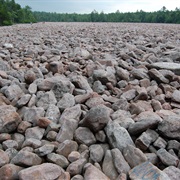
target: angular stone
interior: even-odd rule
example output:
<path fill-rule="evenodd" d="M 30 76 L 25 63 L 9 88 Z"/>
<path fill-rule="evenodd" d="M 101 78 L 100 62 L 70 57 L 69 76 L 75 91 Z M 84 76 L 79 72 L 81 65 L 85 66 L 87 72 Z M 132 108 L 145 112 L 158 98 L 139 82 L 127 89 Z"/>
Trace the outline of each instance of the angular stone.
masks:
<path fill-rule="evenodd" d="M 177 116 L 168 116 L 164 117 L 164 119 L 160 124 L 159 122 L 158 129 L 163 136 L 173 139 L 178 140 L 180 140 L 180 117 L 176 115 Z"/>
<path fill-rule="evenodd" d="M 135 98 L 137 94 L 137 91 L 134 89 L 130 89 L 132 90 L 129 90 L 125 92 L 121 95 L 121 98 L 126 99 L 128 101 L 129 101 Z"/>
<path fill-rule="evenodd" d="M 127 174 L 131 168 L 130 167 L 129 165 L 124 158 L 120 150 L 116 148 L 114 149 L 112 149 L 111 152 L 113 159 L 114 165 L 118 173 L 118 174 L 122 174 L 123 173 Z"/>
<path fill-rule="evenodd" d="M 151 112 L 143 112 L 145 113 L 141 113 L 136 119 L 137 122 L 133 124 L 130 124 L 128 130 L 129 133 L 133 135 L 135 135 L 141 133 L 149 128 L 149 129 L 154 128 L 163 120 L 155 113 Z"/>
<path fill-rule="evenodd" d="M 7 140 L 3 142 L 2 145 L 4 150 L 9 149 L 7 148 L 12 148 L 17 149 L 18 148 L 18 144 L 17 141 L 13 140 Z"/>
<path fill-rule="evenodd" d="M 52 163 L 43 163 L 43 164 L 31 167 L 25 169 L 20 171 L 19 174 L 19 179 L 22 180 L 30 180 L 35 179 L 39 180 L 41 179 L 46 180 L 55 179 L 59 177 L 64 171 L 61 167 Z"/>
<path fill-rule="evenodd" d="M 126 160 L 130 166 L 132 168 L 148 160 L 147 159 L 147 158 L 143 152 L 139 149 L 131 145 L 126 145 L 128 146 L 124 148 L 123 151 L 123 155 Z"/>
<path fill-rule="evenodd" d="M 17 166 L 13 164 L 8 164 L 4 165 L 4 166 L 0 168 L 0 176 L 2 180 L 14 180 L 18 179 L 19 175 L 18 177 L 18 173 L 23 169 L 23 167 Z"/>
<path fill-rule="evenodd" d="M 57 153 L 66 157 L 67 159 L 68 157 L 68 155 L 73 151 L 77 151 L 78 147 L 78 146 L 77 142 L 70 140 L 66 140 L 62 143 L 60 143 L 56 152 Z"/>
<path fill-rule="evenodd" d="M 74 106 L 69 108 L 66 108 L 63 112 L 60 118 L 60 123 L 61 125 L 63 121 L 67 119 L 74 119 L 78 121 L 78 123 L 80 119 L 79 119 L 81 115 L 82 111 L 81 110 L 81 106 L 78 104 Z"/>
<path fill-rule="evenodd" d="M 165 148 L 167 144 L 167 142 L 162 138 L 160 137 L 159 136 L 153 144 L 155 147 L 160 148 Z"/>
<path fill-rule="evenodd" d="M 51 153 L 47 155 L 47 160 L 52 163 L 56 164 L 63 168 L 68 168 L 66 167 L 70 164 L 69 163 L 66 157 L 63 156 L 55 153 Z"/>
<path fill-rule="evenodd" d="M 22 120 L 14 107 L 10 105 L 2 105 L 0 109 L 0 133 L 9 133 L 13 131 L 17 128 L 18 125 Z"/>
<path fill-rule="evenodd" d="M 178 158 L 172 155 L 164 149 L 160 148 L 162 149 L 160 149 L 157 151 L 157 155 L 160 159 L 164 165 L 170 166 L 174 166 L 177 167 L 177 166 L 180 161 Z"/>
<path fill-rule="evenodd" d="M 81 127 L 77 128 L 74 134 L 74 137 L 76 141 L 80 144 L 86 144 L 88 146 L 93 144 L 97 141 L 96 140 L 93 134 L 88 128 L 84 127 Z"/>
<path fill-rule="evenodd" d="M 106 125 L 110 120 L 110 111 L 107 107 L 103 105 L 99 105 L 99 106 L 92 107 L 87 113 L 83 120 L 82 119 L 82 124 L 87 127 L 91 129 L 94 132 L 98 132 L 100 130 L 104 129 L 104 128 Z"/>
<path fill-rule="evenodd" d="M 31 108 L 23 107 L 22 111 L 19 113 L 22 117 L 24 121 L 27 121 L 31 123 L 36 124 L 38 119 L 41 117 L 44 117 L 44 113 L 45 113 L 43 108 L 41 107 L 33 107 Z"/>
<path fill-rule="evenodd" d="M 62 123 L 62 125 L 60 129 L 58 134 L 57 135 L 56 139 L 58 142 L 62 142 L 66 140 L 72 140 L 74 135 L 74 133 L 78 126 L 78 121 L 73 119 L 66 119 L 68 120 L 64 120 Z"/>
<path fill-rule="evenodd" d="M 37 107 L 43 107 L 45 111 L 49 106 L 50 104 L 54 104 L 54 106 L 57 102 L 57 101 L 53 92 L 54 91 L 48 91 L 50 92 L 46 92 L 37 102 L 37 104 L 36 102 Z"/>
<path fill-rule="evenodd" d="M 44 134 L 45 131 L 46 130 L 37 126 L 36 127 L 28 128 L 25 133 L 25 135 L 26 139 L 30 138 L 34 138 L 40 140 L 41 140 Z"/>
<path fill-rule="evenodd" d="M 92 161 L 93 159 L 93 162 L 101 162 L 101 160 L 102 160 L 104 156 L 104 152 L 103 148 L 99 145 L 97 144 L 93 144 L 95 145 L 91 145 L 89 148 L 90 152 L 90 157 Z"/>
<path fill-rule="evenodd" d="M 87 160 L 83 158 L 81 159 L 80 159 L 71 163 L 67 168 L 66 171 L 70 173 L 71 176 L 78 175 L 76 174 L 81 174 L 82 172 L 82 170 L 84 166 L 87 162 Z"/>
<path fill-rule="evenodd" d="M 70 78 L 71 82 L 75 85 L 76 88 L 79 88 L 85 90 L 87 92 L 93 92 L 93 91 L 88 82 L 86 77 L 81 75 L 72 74 Z"/>
<path fill-rule="evenodd" d="M 73 95 L 69 93 L 65 93 L 62 97 L 57 104 L 58 108 L 61 110 L 63 110 L 67 108 L 73 107 L 75 104 L 75 100 Z"/>
<path fill-rule="evenodd" d="M 31 95 L 30 94 L 26 94 L 22 96 L 17 102 L 17 107 L 21 107 L 27 104 L 29 101 L 31 97 Z"/>
<path fill-rule="evenodd" d="M 4 93 L 9 100 L 11 101 L 15 99 L 19 99 L 23 94 L 24 96 L 24 93 L 20 87 L 18 85 L 14 84 L 14 85 L 9 86 L 5 91 Z"/>
<path fill-rule="evenodd" d="M 52 122 L 57 123 L 58 122 L 60 117 L 60 113 L 59 109 L 56 105 L 52 104 L 50 104 L 47 109 L 45 114 L 45 118 L 46 117 L 52 121 Z"/>
<path fill-rule="evenodd" d="M 160 170 L 155 166 L 153 165 L 149 162 L 145 162 L 135 167 L 129 171 L 129 175 L 131 180 L 143 179 L 150 180 L 163 180 L 167 179 L 165 180 L 170 180 L 170 179 L 167 174 Z"/>
<path fill-rule="evenodd" d="M 104 173 L 94 166 L 92 164 L 88 163 L 88 165 L 87 163 L 85 167 L 84 180 L 93 180 L 97 179 L 101 180 L 99 179 L 106 180 L 110 180 Z"/>
<path fill-rule="evenodd" d="M 163 83 L 168 84 L 169 82 L 169 80 L 162 75 L 159 71 L 155 69 L 151 69 L 151 71 L 150 69 L 148 73 L 151 78 L 155 80 L 159 83 Z"/>
<path fill-rule="evenodd" d="M 106 127 L 105 130 L 109 143 L 113 148 L 117 148 L 121 151 L 128 145 L 130 145 L 134 146 L 134 144 L 128 132 L 125 128 L 122 127 L 118 124 L 114 122 L 109 122 Z"/>
<path fill-rule="evenodd" d="M 116 67 L 116 73 L 118 78 L 119 76 L 120 80 L 124 80 L 128 81 L 130 76 L 130 74 L 127 70 L 120 67 Z"/>
<path fill-rule="evenodd" d="M 159 160 L 156 154 L 154 153 L 145 153 L 146 157 L 147 157 L 147 161 L 151 162 L 152 164 L 157 165 L 159 161 Z"/>
<path fill-rule="evenodd" d="M 58 101 L 59 101 L 61 97 L 62 99 L 63 94 L 68 93 L 72 94 L 75 87 L 74 86 L 70 81 L 69 79 L 64 77 L 65 76 L 53 76 L 55 77 L 45 79 L 42 83 L 43 84 L 39 84 L 38 88 L 42 89 L 43 90 L 48 90 L 52 89 L 52 90 L 54 93 L 57 100 Z"/>
<path fill-rule="evenodd" d="M 19 151 L 16 155 L 11 161 L 11 163 L 16 164 L 14 165 L 25 166 L 29 166 L 29 167 L 31 166 L 38 165 L 42 163 L 42 159 L 37 155 L 34 153 L 26 151 L 21 151 L 23 150 Z"/>
<path fill-rule="evenodd" d="M 8 164 L 10 159 L 9 158 L 8 154 L 4 151 L 0 149 L 0 167 L 5 166 L 3 165 Z"/>
<path fill-rule="evenodd" d="M 107 150 L 105 154 L 105 155 L 102 165 L 102 170 L 106 175 L 107 176 L 111 179 L 114 180 L 118 177 L 118 173 L 114 165 L 112 154 L 110 150 Z"/>
<path fill-rule="evenodd" d="M 135 78 L 140 80 L 143 79 L 149 79 L 149 77 L 147 73 L 147 70 L 143 68 L 136 68 L 138 69 L 134 68 L 133 69 L 131 72 L 131 73 Z"/>
<path fill-rule="evenodd" d="M 104 104 L 105 104 L 105 103 L 102 97 L 98 96 L 97 97 L 93 97 L 88 99 L 85 104 L 90 108 L 92 108 L 99 105 Z"/>
<path fill-rule="evenodd" d="M 29 128 L 30 128 L 32 124 L 31 123 L 26 121 L 23 121 L 18 125 L 17 130 L 19 133 L 24 133 L 28 127 Z"/>
<path fill-rule="evenodd" d="M 43 143 L 39 140 L 34 138 L 29 138 L 25 140 L 22 145 L 22 148 L 27 146 L 31 147 L 35 149 L 41 146 L 42 144 Z"/>
<path fill-rule="evenodd" d="M 115 75 L 113 72 L 102 70 L 104 69 L 100 69 L 98 70 L 94 70 L 93 72 L 93 76 L 95 80 L 97 80 L 101 81 L 102 84 L 106 84 L 106 83 L 110 82 L 114 85 L 117 83 Z"/>
<path fill-rule="evenodd" d="M 162 171 L 164 172 L 168 175 L 171 180 L 176 180 L 180 179 L 180 169 L 173 166 L 170 166 L 166 168 Z"/>
<path fill-rule="evenodd" d="M 180 91 L 179 90 L 175 90 L 172 94 L 172 100 L 176 102 L 180 103 Z"/>
<path fill-rule="evenodd" d="M 168 151 L 170 149 L 174 149 L 172 150 L 178 151 L 180 148 L 180 142 L 179 142 L 175 140 L 169 140 L 167 146 Z"/>
<path fill-rule="evenodd" d="M 40 156 L 44 156 L 49 154 L 53 152 L 55 146 L 52 144 L 46 144 L 34 150 L 35 153 Z"/>

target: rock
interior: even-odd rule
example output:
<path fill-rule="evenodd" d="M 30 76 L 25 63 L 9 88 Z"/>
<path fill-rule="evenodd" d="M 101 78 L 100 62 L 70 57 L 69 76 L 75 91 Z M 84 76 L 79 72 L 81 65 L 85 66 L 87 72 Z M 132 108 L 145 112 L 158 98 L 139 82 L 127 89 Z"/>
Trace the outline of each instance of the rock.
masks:
<path fill-rule="evenodd" d="M 146 69 L 142 68 L 137 68 L 139 69 L 133 68 L 133 71 L 132 69 L 131 73 L 134 77 L 135 78 L 140 80 L 143 79 L 149 79 L 149 77 L 147 73 L 148 73 Z"/>
<path fill-rule="evenodd" d="M 75 85 L 76 88 L 79 88 L 86 91 L 87 93 L 90 92 L 90 93 L 93 92 L 92 89 L 89 84 L 86 78 L 86 77 L 80 75 L 72 74 L 71 74 L 70 78 L 71 82 Z"/>
<path fill-rule="evenodd" d="M 76 174 L 81 174 L 82 172 L 82 170 L 84 166 L 87 162 L 86 159 L 82 158 L 84 159 L 80 159 L 73 162 L 68 166 L 66 171 L 70 173 L 71 176 L 78 175 Z"/>
<path fill-rule="evenodd" d="M 45 114 L 45 118 L 46 117 L 52 121 L 52 122 L 57 123 L 60 117 L 60 113 L 61 114 L 58 107 L 56 105 L 52 104 L 50 104 L 47 109 Z"/>
<path fill-rule="evenodd" d="M 34 151 L 37 155 L 41 157 L 41 156 L 45 156 L 53 152 L 54 148 L 54 145 L 52 144 L 46 144 L 42 146 L 34 150 Z"/>
<path fill-rule="evenodd" d="M 157 151 L 157 155 L 160 159 L 164 165 L 171 166 L 175 166 L 176 168 L 179 162 L 179 159 L 176 157 L 172 155 L 164 149 L 162 148 Z"/>
<path fill-rule="evenodd" d="M 92 180 L 97 179 L 110 180 L 104 173 L 94 166 L 92 164 L 88 163 L 88 165 L 87 163 L 85 167 L 84 180 Z"/>
<path fill-rule="evenodd" d="M 148 73 L 151 78 L 155 80 L 159 83 L 163 83 L 168 84 L 169 82 L 169 80 L 162 75 L 159 71 L 155 69 L 151 69 L 151 71 L 150 69 Z"/>
<path fill-rule="evenodd" d="M 35 83 L 31 83 L 29 86 L 28 90 L 30 94 L 35 94 L 37 91 L 37 85 Z"/>
<path fill-rule="evenodd" d="M 147 158 L 143 152 L 139 149 L 131 145 L 127 145 L 123 150 L 123 155 L 126 160 L 130 166 L 132 168 L 139 165 L 140 164 L 148 160 L 147 159 Z"/>
<path fill-rule="evenodd" d="M 180 140 L 180 120 L 179 116 L 168 116 L 164 117 L 164 119 L 160 124 L 159 122 L 158 129 L 162 135 L 164 135 L 166 137 L 177 140 Z"/>
<path fill-rule="evenodd" d="M 8 164 L 10 159 L 9 158 L 8 154 L 4 151 L 0 149 L 0 167 L 5 166 L 3 165 Z"/>
<path fill-rule="evenodd" d="M 45 113 L 43 108 L 41 107 L 33 107 L 29 108 L 27 107 L 23 107 L 22 111 L 20 112 L 19 113 L 21 117 L 22 115 L 22 119 L 25 121 L 27 121 L 31 123 L 36 124 L 39 118 L 44 116 L 44 112 Z"/>
<path fill-rule="evenodd" d="M 56 105 L 57 101 L 53 92 L 54 91 L 51 91 L 47 92 L 38 100 L 36 104 L 38 108 L 39 107 L 43 107 L 45 111 L 49 106 L 51 104 L 52 104 Z"/>
<path fill-rule="evenodd" d="M 25 81 L 29 84 L 33 83 L 34 82 L 36 78 L 36 74 L 31 70 L 29 70 L 25 72 L 24 77 Z"/>
<path fill-rule="evenodd" d="M 14 107 L 10 105 L 2 105 L 0 109 L 0 133 L 9 133 L 14 131 L 22 120 Z"/>
<path fill-rule="evenodd" d="M 28 128 L 25 133 L 25 135 L 26 139 L 30 138 L 34 138 L 40 140 L 41 140 L 44 134 L 45 131 L 46 130 L 37 126 L 36 127 Z"/>
<path fill-rule="evenodd" d="M 111 179 L 114 180 L 118 177 L 118 172 L 117 172 L 115 167 L 114 164 L 112 154 L 110 150 L 107 150 L 105 154 L 104 161 L 103 159 L 102 169 L 103 171 L 106 175 L 107 176 Z"/>
<path fill-rule="evenodd" d="M 144 162 L 130 170 L 129 175 L 131 180 L 143 179 L 152 180 L 152 179 L 155 180 L 170 180 L 170 179 L 167 174 L 160 170 L 155 166 L 153 165 L 149 162 Z"/>
<path fill-rule="evenodd" d="M 167 144 L 167 142 L 162 138 L 160 137 L 159 136 L 153 144 L 155 147 L 160 148 L 165 148 Z"/>
<path fill-rule="evenodd" d="M 98 96 L 97 97 L 93 97 L 88 99 L 85 104 L 90 108 L 92 108 L 99 105 L 104 104 L 105 104 L 105 103 L 102 97 Z"/>
<path fill-rule="evenodd" d="M 97 141 L 101 142 L 105 142 L 106 140 L 106 133 L 105 135 L 104 131 L 100 130 L 102 131 L 98 131 L 95 135 Z"/>
<path fill-rule="evenodd" d="M 62 123 L 62 125 L 60 129 L 58 134 L 57 135 L 56 139 L 58 142 L 62 142 L 66 140 L 72 140 L 76 129 L 77 129 L 78 125 L 78 121 L 73 119 L 66 119 L 68 120 L 64 120 Z"/>
<path fill-rule="evenodd" d="M 14 140 L 7 140 L 3 142 L 2 145 L 4 150 L 9 149 L 7 148 L 12 148 L 17 149 L 18 147 L 18 143 Z"/>
<path fill-rule="evenodd" d="M 67 167 L 69 164 L 68 160 L 66 159 L 67 158 L 62 155 L 60 155 L 55 153 L 51 153 L 47 155 L 47 160 L 52 163 L 56 164 L 63 168 L 67 168 Z"/>
<path fill-rule="evenodd" d="M 112 149 L 111 152 L 114 164 L 115 167 L 118 173 L 118 174 L 122 174 L 123 173 L 127 174 L 131 168 L 130 167 L 129 165 L 124 158 L 120 150 L 116 148 L 114 149 Z"/>
<path fill-rule="evenodd" d="M 19 151 L 11 161 L 11 163 L 16 165 L 23 166 L 27 166 L 25 167 L 30 166 L 28 167 L 38 165 L 42 163 L 42 159 L 37 155 L 34 153 L 26 151 L 21 151 L 23 150 Z"/>
<path fill-rule="evenodd" d="M 67 159 L 68 157 L 68 155 L 73 151 L 77 151 L 78 147 L 78 146 L 77 142 L 70 140 L 65 140 L 64 142 L 59 144 L 58 147 L 57 151 L 55 152 L 58 154 L 65 156 Z"/>
<path fill-rule="evenodd" d="M 18 173 L 23 169 L 23 167 L 17 166 L 13 164 L 8 164 L 4 165 L 4 166 L 0 168 L 0 175 L 1 179 L 8 180 L 14 180 L 18 179 L 19 175 L 18 177 Z"/>
<path fill-rule="evenodd" d="M 117 148 L 121 151 L 128 145 L 130 145 L 134 146 L 134 144 L 128 132 L 125 128 L 122 127 L 118 124 L 114 122 L 109 122 L 106 127 L 105 130 L 109 143 L 113 148 Z"/>
<path fill-rule="evenodd" d="M 60 120 L 60 124 L 62 124 L 64 120 L 69 119 L 74 119 L 78 121 L 79 122 L 81 114 L 82 113 L 81 108 L 79 104 L 78 104 L 74 106 L 69 108 L 66 108 L 63 112 L 61 116 L 59 122 Z"/>
<path fill-rule="evenodd" d="M 129 101 L 135 98 L 137 93 L 135 89 L 130 89 L 132 90 L 129 90 L 125 92 L 121 95 L 121 98 L 126 99 L 128 101 Z"/>
<path fill-rule="evenodd" d="M 151 162 L 152 164 L 157 165 L 159 161 L 159 160 L 156 154 L 154 153 L 145 153 L 146 157 L 147 157 L 147 161 Z"/>
<path fill-rule="evenodd" d="M 11 101 L 15 99 L 19 99 L 23 94 L 24 96 L 24 93 L 20 87 L 18 85 L 14 84 L 15 85 L 11 85 L 8 87 L 7 88 L 4 93 L 5 95 L 8 99 L 9 100 Z"/>
<path fill-rule="evenodd" d="M 120 67 L 116 67 L 116 73 L 118 78 L 119 76 L 120 80 L 124 80 L 128 81 L 129 79 L 130 73 L 126 70 Z"/>
<path fill-rule="evenodd" d="M 179 90 L 175 90 L 172 95 L 172 100 L 176 102 L 180 103 L 180 91 Z"/>
<path fill-rule="evenodd" d="M 101 162 L 104 156 L 104 152 L 103 148 L 99 145 L 98 144 L 96 145 L 95 143 L 93 146 L 92 144 L 89 148 L 90 152 L 90 157 L 92 161 L 93 159 L 93 162 Z"/>
<path fill-rule="evenodd" d="M 22 96 L 17 102 L 17 106 L 20 107 L 21 107 L 27 104 L 29 101 L 31 97 L 31 95 L 30 94 L 26 94 Z"/>
<path fill-rule="evenodd" d="M 105 106 L 104 105 L 100 105 L 98 106 L 92 107 L 88 112 L 82 121 L 82 124 L 85 126 L 89 128 L 94 132 L 98 132 L 100 130 L 104 129 L 104 128 L 106 125 L 110 120 L 110 113 L 109 109 Z"/>
<path fill-rule="evenodd" d="M 170 70 L 176 74 L 176 75 L 180 75 L 179 73 L 180 67 L 179 63 L 167 62 L 157 62 L 150 65 L 153 66 L 151 67 L 158 69 L 165 69 Z"/>
<path fill-rule="evenodd" d="M 167 144 L 167 150 L 172 149 L 176 151 L 178 151 L 180 148 L 180 142 L 179 142 L 176 140 L 169 140 Z"/>
<path fill-rule="evenodd" d="M 110 72 L 111 71 L 106 71 L 102 69 L 98 69 L 100 70 L 94 70 L 93 72 L 93 76 L 95 80 L 99 80 L 101 83 L 105 85 L 106 83 L 111 82 L 114 86 L 117 82 L 117 81 L 114 73 Z"/>
<path fill-rule="evenodd" d="M 43 163 L 43 164 L 31 167 L 25 169 L 20 171 L 19 174 L 19 179 L 21 180 L 25 180 L 40 179 L 47 180 L 51 179 L 55 179 L 59 177 L 63 172 L 63 170 L 60 166 L 50 163 Z"/>
<path fill-rule="evenodd" d="M 180 179 L 180 169 L 173 166 L 170 166 L 166 168 L 162 171 L 164 172 L 168 175 L 171 180 L 176 180 Z"/>
<path fill-rule="evenodd" d="M 77 151 L 72 151 L 68 156 L 68 160 L 71 162 L 73 162 L 79 159 L 80 157 L 80 153 Z"/>
<path fill-rule="evenodd" d="M 61 110 L 63 110 L 67 108 L 73 107 L 75 104 L 75 100 L 73 95 L 69 93 L 65 93 L 57 104 L 57 107 Z"/>
<path fill-rule="evenodd" d="M 80 127 L 76 129 L 74 135 L 75 140 L 80 144 L 86 144 L 88 146 L 93 144 L 97 141 L 96 140 L 93 134 L 88 128 L 84 127 Z"/>
<path fill-rule="evenodd" d="M 149 129 L 154 128 L 163 120 L 155 113 L 151 112 L 144 112 L 144 113 L 142 112 L 136 119 L 137 122 L 129 125 L 128 131 L 129 133 L 134 135 L 137 134 L 141 133 L 149 128 Z"/>
<path fill-rule="evenodd" d="M 25 140 L 22 145 L 22 148 L 27 146 L 31 147 L 35 149 L 41 146 L 42 144 L 43 143 L 39 140 L 34 138 L 29 138 Z"/>
<path fill-rule="evenodd" d="M 49 72 L 50 70 L 53 74 L 57 73 L 61 73 L 60 74 L 64 72 L 64 70 L 62 62 L 54 61 L 52 62 L 50 62 L 47 69 L 49 69 Z"/>

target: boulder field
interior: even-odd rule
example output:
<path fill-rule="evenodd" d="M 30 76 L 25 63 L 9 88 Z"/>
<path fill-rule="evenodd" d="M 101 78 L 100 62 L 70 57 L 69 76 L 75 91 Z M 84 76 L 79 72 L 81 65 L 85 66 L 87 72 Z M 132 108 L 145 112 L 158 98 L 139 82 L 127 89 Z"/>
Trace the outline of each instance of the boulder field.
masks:
<path fill-rule="evenodd" d="M 0 180 L 108 180 L 180 180 L 180 25 L 160 24 L 108 23 L 47 23 L 21 24 L 5 27 L 0 27 Z"/>

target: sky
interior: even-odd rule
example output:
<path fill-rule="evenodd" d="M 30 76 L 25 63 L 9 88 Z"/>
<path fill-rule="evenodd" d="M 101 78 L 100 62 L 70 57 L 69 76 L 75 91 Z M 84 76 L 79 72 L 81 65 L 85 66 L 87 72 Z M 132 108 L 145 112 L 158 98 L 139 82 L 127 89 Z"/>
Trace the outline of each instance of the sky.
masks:
<path fill-rule="evenodd" d="M 99 12 L 103 11 L 105 13 L 115 12 L 118 10 L 121 12 L 135 12 L 138 10 L 142 10 L 148 12 L 157 11 L 161 9 L 164 5 L 168 10 L 175 10 L 176 7 L 180 8 L 180 0 L 15 0 L 15 2 L 19 4 L 23 7 L 27 5 L 31 7 L 33 12 L 34 11 L 57 12 L 58 13 L 89 13 L 95 10 Z"/>

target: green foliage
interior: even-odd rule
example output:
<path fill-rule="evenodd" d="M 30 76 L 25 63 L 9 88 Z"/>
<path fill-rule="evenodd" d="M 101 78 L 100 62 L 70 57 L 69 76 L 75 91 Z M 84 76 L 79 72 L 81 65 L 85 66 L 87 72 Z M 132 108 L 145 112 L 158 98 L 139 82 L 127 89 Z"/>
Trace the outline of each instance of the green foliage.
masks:
<path fill-rule="evenodd" d="M 25 23 L 36 22 L 36 19 L 35 19 L 30 7 L 28 6 L 24 7 L 26 8 L 20 8 L 22 7 L 13 0 L 0 0 L 0 26 L 5 25 L 11 25 L 15 23 Z"/>
<path fill-rule="evenodd" d="M 168 11 L 164 5 L 159 11 L 153 12 L 145 12 L 141 10 L 136 12 L 131 12 L 123 13 L 118 10 L 114 13 L 109 13 L 107 14 L 103 12 L 103 11 L 99 13 L 95 10 L 94 10 L 89 14 L 78 14 L 74 13 L 72 14 L 62 13 L 58 13 L 38 12 L 33 12 L 34 15 L 37 21 L 40 22 L 46 21 L 49 22 L 137 22 L 156 23 L 180 23 L 180 9 L 178 8 L 177 8 L 173 11 Z"/>

